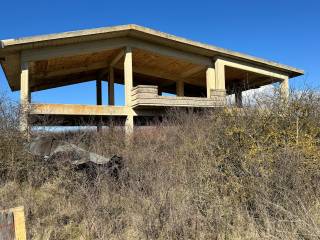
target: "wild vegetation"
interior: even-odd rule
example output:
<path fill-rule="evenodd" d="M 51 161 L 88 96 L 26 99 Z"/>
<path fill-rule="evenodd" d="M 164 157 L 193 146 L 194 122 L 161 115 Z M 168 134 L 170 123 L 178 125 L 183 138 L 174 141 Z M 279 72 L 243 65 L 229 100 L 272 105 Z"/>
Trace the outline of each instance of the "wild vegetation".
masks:
<path fill-rule="evenodd" d="M 253 106 L 247 107 L 240 111 L 225 109 L 220 109 L 199 113 L 172 111 L 169 118 L 156 126 L 136 129 L 131 142 L 125 144 L 123 132 L 116 128 L 106 130 L 100 133 L 81 130 L 67 133 L 46 133 L 76 144 L 89 150 L 108 157 L 116 154 L 123 157 L 124 166 L 117 177 L 111 176 L 102 168 L 95 169 L 95 175 L 74 168 L 63 159 L 50 163 L 31 155 L 25 148 L 26 143 L 17 130 L 17 112 L 8 109 L 8 101 L 2 99 L 0 112 L 0 207 L 5 208 L 21 205 L 25 206 L 29 239 L 53 240 L 72 239 L 307 239 L 320 239 L 320 97 L 312 92 L 292 94 L 290 101 L 286 103 L 279 101 L 277 97 L 258 99 Z"/>

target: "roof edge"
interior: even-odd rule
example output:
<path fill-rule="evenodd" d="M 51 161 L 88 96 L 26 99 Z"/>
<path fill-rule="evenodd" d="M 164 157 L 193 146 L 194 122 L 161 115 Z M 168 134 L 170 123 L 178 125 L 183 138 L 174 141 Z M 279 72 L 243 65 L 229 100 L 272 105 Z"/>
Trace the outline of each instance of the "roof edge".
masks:
<path fill-rule="evenodd" d="M 129 24 L 123 25 L 96 28 L 94 29 L 70 31 L 66 32 L 50 34 L 38 35 L 34 36 L 11 39 L 0 40 L 0 52 L 2 51 L 6 52 L 5 49 L 15 51 L 19 51 L 23 49 L 31 48 L 35 47 L 33 43 L 38 42 L 52 41 L 64 39 L 69 39 L 68 43 L 72 43 L 71 38 L 87 37 L 106 34 L 113 32 L 117 32 L 134 31 L 140 34 L 144 34 L 153 36 L 163 40 L 164 41 L 173 41 L 180 44 L 184 44 L 192 47 L 208 51 L 219 55 L 220 54 L 228 57 L 241 59 L 246 61 L 253 62 L 271 67 L 277 68 L 284 72 L 288 72 L 290 77 L 294 77 L 299 76 L 304 74 L 303 70 L 286 65 L 273 61 L 268 60 L 261 58 L 238 52 L 195 41 L 156 30 L 135 24 Z M 85 39 L 81 41 L 88 41 L 88 39 Z M 26 48 L 21 47 L 25 46 Z"/>

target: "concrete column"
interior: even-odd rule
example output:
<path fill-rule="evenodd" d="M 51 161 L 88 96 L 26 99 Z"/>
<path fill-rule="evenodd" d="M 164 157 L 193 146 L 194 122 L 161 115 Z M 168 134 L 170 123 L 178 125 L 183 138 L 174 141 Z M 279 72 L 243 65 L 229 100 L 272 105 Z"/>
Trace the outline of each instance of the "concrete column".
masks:
<path fill-rule="evenodd" d="M 97 80 L 96 81 L 96 104 L 98 105 L 102 105 L 102 83 L 101 79 Z M 102 129 L 101 121 L 100 121 L 97 126 L 97 130 L 99 133 Z"/>
<path fill-rule="evenodd" d="M 124 65 L 124 74 L 125 94 L 125 102 L 126 106 L 131 107 L 132 105 L 131 101 L 131 97 L 133 85 L 133 78 L 132 59 L 132 51 L 131 47 L 127 47 L 125 52 Z M 133 115 L 129 114 L 127 117 L 125 124 L 125 130 L 127 137 L 130 136 L 133 130 L 133 126 L 134 124 L 133 119 Z"/>
<path fill-rule="evenodd" d="M 114 95 L 114 71 L 113 67 L 110 67 L 109 70 L 108 88 L 108 105 L 113 105 L 115 104 Z"/>
<path fill-rule="evenodd" d="M 131 135 L 133 131 L 134 122 L 133 117 L 133 115 L 128 115 L 125 122 L 125 131 L 126 135 Z"/>
<path fill-rule="evenodd" d="M 96 80 L 96 104 L 98 105 L 102 105 L 102 81 L 100 80 Z"/>
<path fill-rule="evenodd" d="M 20 122 L 20 131 L 24 133 L 28 137 L 29 137 L 29 133 L 28 114 L 28 110 L 31 99 L 29 77 L 29 71 L 28 62 L 23 62 L 25 63 L 21 63 L 20 78 L 20 101 L 21 105 Z"/>
<path fill-rule="evenodd" d="M 215 69 L 212 67 L 208 67 L 206 71 L 206 84 L 207 94 L 207 98 L 211 98 L 211 89 L 215 89 L 216 82 Z"/>
<path fill-rule="evenodd" d="M 131 96 L 133 85 L 133 79 L 132 60 L 132 52 L 131 47 L 127 47 L 125 52 L 124 67 L 124 75 L 125 93 L 125 102 L 126 106 L 131 106 Z"/>
<path fill-rule="evenodd" d="M 176 84 L 176 92 L 177 96 L 184 96 L 184 83 L 181 79 L 180 81 L 177 81 Z"/>
<path fill-rule="evenodd" d="M 240 108 L 243 107 L 242 95 L 242 91 L 241 89 L 237 89 L 235 92 L 235 102 L 236 106 Z"/>
<path fill-rule="evenodd" d="M 221 90 L 225 90 L 225 66 L 222 61 L 223 60 L 217 59 L 215 63 L 215 67 L 216 79 L 215 89 Z"/>
<path fill-rule="evenodd" d="M 289 79 L 288 77 L 284 79 L 283 79 L 280 84 L 280 96 L 284 101 L 288 101 L 289 97 Z"/>

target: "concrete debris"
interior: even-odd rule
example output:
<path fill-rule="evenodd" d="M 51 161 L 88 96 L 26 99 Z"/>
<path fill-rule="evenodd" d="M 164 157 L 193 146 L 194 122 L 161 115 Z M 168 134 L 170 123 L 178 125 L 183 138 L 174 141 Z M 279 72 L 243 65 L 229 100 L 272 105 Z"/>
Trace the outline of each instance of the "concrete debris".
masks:
<path fill-rule="evenodd" d="M 37 137 L 31 141 L 28 148 L 30 153 L 36 156 L 42 157 L 47 161 L 53 162 L 59 160 L 64 160 L 70 163 L 75 166 L 77 170 L 84 170 L 91 176 L 96 175 L 97 168 L 101 168 L 105 169 L 108 174 L 113 178 L 118 179 L 120 171 L 123 167 L 123 160 L 120 156 L 115 155 L 109 158 L 88 151 L 75 145 L 65 141 L 55 139 L 51 137 Z"/>

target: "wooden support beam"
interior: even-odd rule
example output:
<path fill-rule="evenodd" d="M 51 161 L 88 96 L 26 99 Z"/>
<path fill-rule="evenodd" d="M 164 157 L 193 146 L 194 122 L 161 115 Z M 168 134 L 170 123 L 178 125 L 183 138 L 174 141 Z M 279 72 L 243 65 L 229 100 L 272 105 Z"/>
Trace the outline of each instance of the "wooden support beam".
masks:
<path fill-rule="evenodd" d="M 113 67 L 109 67 L 109 71 L 108 86 L 108 104 L 110 105 L 114 105 L 115 103 L 115 101 L 114 96 L 115 98 L 114 91 L 114 71 Z"/>

